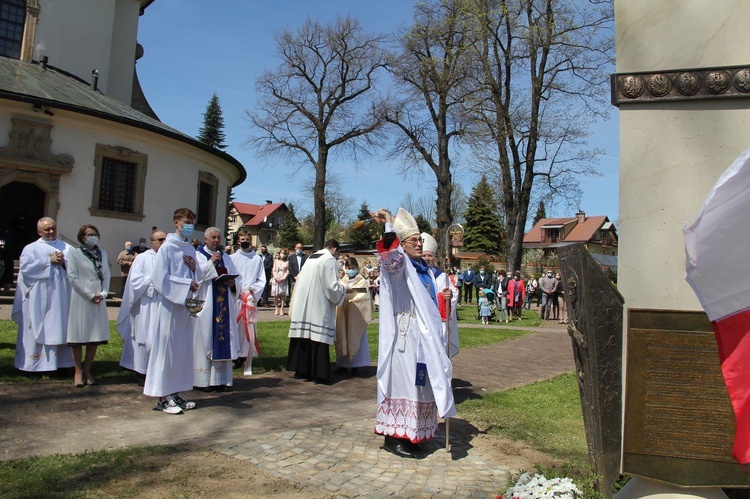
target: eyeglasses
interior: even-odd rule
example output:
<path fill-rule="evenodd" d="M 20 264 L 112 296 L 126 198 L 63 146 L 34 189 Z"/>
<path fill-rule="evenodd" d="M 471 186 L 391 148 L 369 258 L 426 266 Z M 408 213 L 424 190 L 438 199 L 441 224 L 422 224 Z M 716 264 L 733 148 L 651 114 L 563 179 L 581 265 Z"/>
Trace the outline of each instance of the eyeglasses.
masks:
<path fill-rule="evenodd" d="M 404 243 L 408 243 L 412 245 L 415 245 L 419 243 L 423 243 L 424 241 L 424 239 L 420 237 L 421 238 L 410 238 L 405 240 Z"/>
<path fill-rule="evenodd" d="M 152 242 L 158 241 L 159 242 L 164 242 L 166 238 L 158 238 L 156 239 L 151 239 Z"/>

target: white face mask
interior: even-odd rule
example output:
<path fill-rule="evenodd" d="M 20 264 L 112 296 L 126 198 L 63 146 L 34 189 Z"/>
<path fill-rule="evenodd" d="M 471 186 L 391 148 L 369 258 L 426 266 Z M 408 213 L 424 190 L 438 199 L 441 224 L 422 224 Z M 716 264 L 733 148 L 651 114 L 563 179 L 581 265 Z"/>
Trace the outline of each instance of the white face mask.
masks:
<path fill-rule="evenodd" d="M 87 236 L 86 241 L 86 245 L 89 247 L 93 247 L 97 245 L 100 239 L 96 236 Z"/>

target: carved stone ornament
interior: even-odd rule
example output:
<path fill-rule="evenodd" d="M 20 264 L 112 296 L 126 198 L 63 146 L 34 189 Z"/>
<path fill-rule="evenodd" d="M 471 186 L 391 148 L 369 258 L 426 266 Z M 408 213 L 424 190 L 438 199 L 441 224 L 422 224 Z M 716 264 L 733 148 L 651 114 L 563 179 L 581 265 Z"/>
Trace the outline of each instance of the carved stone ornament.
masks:
<path fill-rule="evenodd" d="M 744 69 L 737 72 L 734 77 L 734 86 L 737 90 L 741 92 L 746 93 L 750 92 L 750 69 Z"/>
<path fill-rule="evenodd" d="M 622 78 L 622 90 L 623 94 L 630 98 L 635 98 L 639 96 L 643 93 L 644 87 L 644 82 L 640 77 L 636 76 L 627 76 Z"/>
<path fill-rule="evenodd" d="M 649 102 L 719 98 L 747 98 L 750 93 L 750 65 L 713 68 L 668 70 L 644 73 L 614 74 L 611 77 L 612 104 L 616 106 L 627 103 Z"/>
<path fill-rule="evenodd" d="M 704 83 L 708 91 L 714 94 L 720 94 L 725 92 L 730 87 L 730 78 L 729 74 L 723 71 L 712 71 L 707 75 Z"/>
<path fill-rule="evenodd" d="M 686 72 L 679 74 L 675 80 L 675 86 L 679 93 L 685 96 L 690 96 L 695 94 L 700 89 L 701 81 L 699 75 L 693 72 Z"/>
<path fill-rule="evenodd" d="M 671 89 L 672 85 L 670 78 L 665 75 L 661 74 L 656 74 L 651 76 L 648 80 L 647 86 L 650 93 L 655 96 L 660 97 L 668 94 Z"/>
<path fill-rule="evenodd" d="M 29 170 L 65 173 L 72 171 L 74 161 L 73 156 L 66 154 L 54 154 L 51 150 L 52 138 L 49 136 L 54 125 L 25 120 L 18 118 L 12 118 L 13 127 L 10 133 L 10 143 L 4 147 L 0 148 L 0 162 L 10 162 Z"/>

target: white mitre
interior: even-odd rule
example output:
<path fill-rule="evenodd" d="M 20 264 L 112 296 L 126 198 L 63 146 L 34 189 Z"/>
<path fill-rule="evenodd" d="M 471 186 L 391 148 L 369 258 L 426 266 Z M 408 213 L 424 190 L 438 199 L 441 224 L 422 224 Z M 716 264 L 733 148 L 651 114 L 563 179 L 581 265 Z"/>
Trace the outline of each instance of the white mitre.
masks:
<path fill-rule="evenodd" d="M 423 240 L 423 245 L 422 252 L 430 252 L 437 255 L 438 244 L 435 238 L 430 234 L 423 232 L 421 236 Z"/>
<path fill-rule="evenodd" d="M 420 232 L 417 224 L 413 216 L 408 212 L 402 208 L 400 208 L 396 216 L 393 220 L 393 225 L 395 233 L 400 241 L 404 241 L 409 237 Z"/>

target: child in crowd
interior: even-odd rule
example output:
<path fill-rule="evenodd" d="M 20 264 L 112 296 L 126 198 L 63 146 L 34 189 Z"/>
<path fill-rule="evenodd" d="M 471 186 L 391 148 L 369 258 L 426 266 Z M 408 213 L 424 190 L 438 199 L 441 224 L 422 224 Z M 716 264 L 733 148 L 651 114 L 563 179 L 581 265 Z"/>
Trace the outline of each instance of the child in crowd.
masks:
<path fill-rule="evenodd" d="M 486 297 L 484 290 L 479 290 L 479 301 L 478 305 L 480 310 L 480 316 L 483 324 L 487 325 L 490 317 L 492 313 L 492 306 Z"/>

